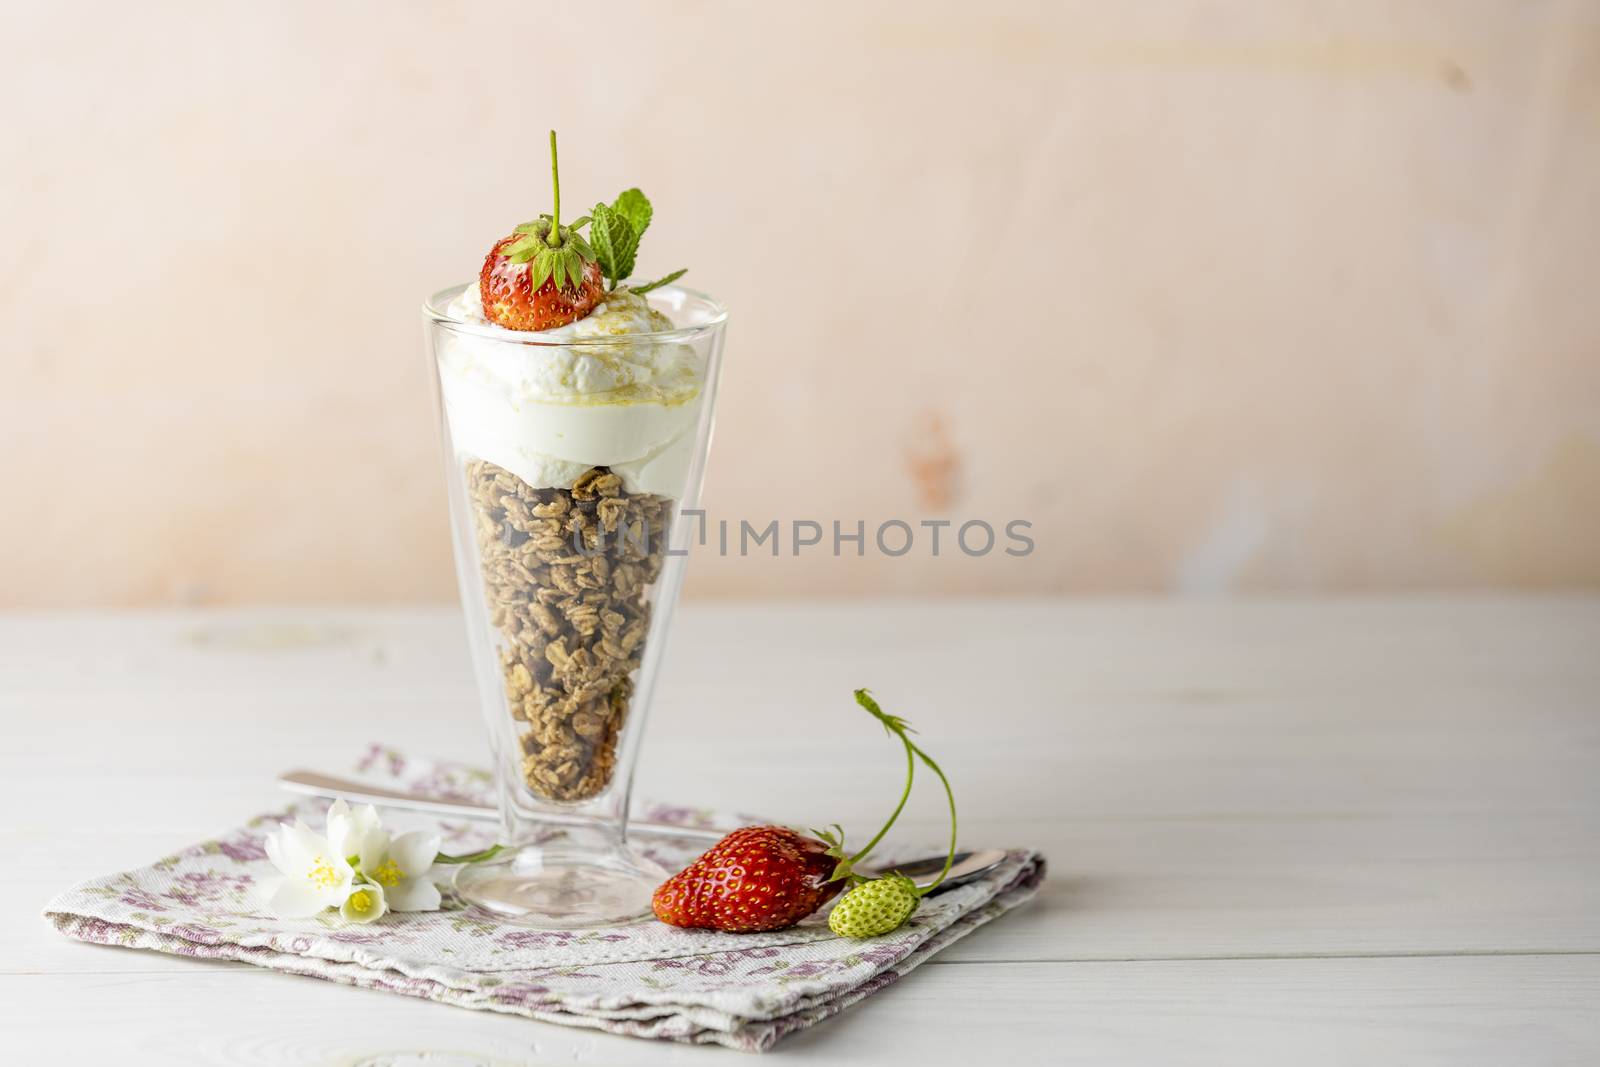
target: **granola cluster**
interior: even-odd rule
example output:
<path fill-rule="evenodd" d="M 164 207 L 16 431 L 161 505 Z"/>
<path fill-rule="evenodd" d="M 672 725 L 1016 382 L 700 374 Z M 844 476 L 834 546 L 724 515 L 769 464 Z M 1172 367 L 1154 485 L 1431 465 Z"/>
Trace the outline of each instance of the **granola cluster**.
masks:
<path fill-rule="evenodd" d="M 500 659 L 510 712 L 527 726 L 522 735 L 524 778 L 534 793 L 553 801 L 581 801 L 600 793 L 612 779 L 617 741 L 627 715 L 633 672 L 639 667 L 650 620 L 649 588 L 661 571 L 673 502 L 661 496 L 625 493 L 619 476 L 604 468 L 590 468 L 568 488 L 533 488 L 505 469 L 483 460 L 466 463 L 467 486 L 475 516 L 477 541 L 491 622 L 500 635 Z"/>

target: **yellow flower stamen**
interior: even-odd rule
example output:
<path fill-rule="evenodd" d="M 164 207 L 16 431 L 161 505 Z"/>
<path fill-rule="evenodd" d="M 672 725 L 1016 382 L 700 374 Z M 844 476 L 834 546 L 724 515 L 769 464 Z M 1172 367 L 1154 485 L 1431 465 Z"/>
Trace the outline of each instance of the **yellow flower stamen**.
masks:
<path fill-rule="evenodd" d="M 388 858 L 371 876 L 373 880 L 386 887 L 394 887 L 404 878 L 403 873 L 392 858 Z"/>
<path fill-rule="evenodd" d="M 324 857 L 319 855 L 313 858 L 312 862 L 306 873 L 307 879 L 319 887 L 328 888 L 338 884 L 340 880 L 338 875 L 331 863 Z"/>
<path fill-rule="evenodd" d="M 360 890 L 349 897 L 349 903 L 354 910 L 364 913 L 372 909 L 373 903 L 373 894 L 367 890 Z"/>

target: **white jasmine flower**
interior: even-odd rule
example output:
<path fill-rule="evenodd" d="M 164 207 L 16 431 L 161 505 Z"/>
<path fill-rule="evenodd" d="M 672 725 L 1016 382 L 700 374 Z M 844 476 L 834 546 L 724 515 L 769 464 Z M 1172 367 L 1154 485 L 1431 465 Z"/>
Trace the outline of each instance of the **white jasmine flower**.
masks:
<path fill-rule="evenodd" d="M 375 807 L 369 804 L 353 809 L 340 797 L 334 801 L 327 814 L 327 837 L 340 856 L 350 858 L 360 855 L 365 840 L 370 835 L 381 831 L 379 816 Z"/>
<path fill-rule="evenodd" d="M 353 809 L 340 798 L 328 810 L 326 835 L 319 835 L 298 820 L 267 836 L 264 849 L 283 877 L 263 886 L 269 907 L 282 918 L 304 918 L 335 906 L 346 921 L 362 923 L 374 922 L 389 911 L 431 911 L 440 908 L 441 894 L 429 876 L 440 846 L 440 835 L 416 830 L 392 836 L 383 828 L 372 804 Z"/>
<path fill-rule="evenodd" d="M 326 837 L 317 834 L 297 819 L 293 825 L 285 824 L 265 839 L 265 852 L 283 877 L 263 886 L 269 907 L 283 918 L 305 918 L 344 902 L 355 875 L 354 869 Z"/>
<path fill-rule="evenodd" d="M 431 911 L 440 908 L 441 897 L 439 890 L 428 876 L 440 847 L 440 835 L 416 831 L 408 831 L 391 838 L 386 831 L 378 829 L 366 834 L 359 856 L 361 874 L 371 882 L 381 886 L 389 907 L 396 911 Z"/>
<path fill-rule="evenodd" d="M 340 906 L 340 914 L 345 920 L 355 923 L 370 923 L 380 918 L 389 910 L 383 888 L 379 885 L 368 883 L 360 883 L 351 886 Z"/>

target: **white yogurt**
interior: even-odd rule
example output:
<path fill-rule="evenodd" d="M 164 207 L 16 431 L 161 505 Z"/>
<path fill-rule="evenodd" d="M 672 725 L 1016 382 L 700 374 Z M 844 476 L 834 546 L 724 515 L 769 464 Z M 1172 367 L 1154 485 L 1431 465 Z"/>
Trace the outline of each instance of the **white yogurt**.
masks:
<path fill-rule="evenodd" d="M 673 329 L 671 321 L 640 297 L 624 291 L 610 295 L 586 318 L 551 330 L 532 332 L 506 330 L 485 319 L 476 283 L 449 304 L 445 314 L 472 329 L 442 331 L 438 353 L 441 388 L 457 459 L 478 458 L 502 466 L 534 488 L 567 487 L 588 468 L 604 465 L 620 475 L 627 490 L 676 498 L 684 489 L 692 456 L 704 368 L 692 345 L 626 339 L 630 336 Z M 571 341 L 615 336 L 617 344 L 548 347 Z"/>

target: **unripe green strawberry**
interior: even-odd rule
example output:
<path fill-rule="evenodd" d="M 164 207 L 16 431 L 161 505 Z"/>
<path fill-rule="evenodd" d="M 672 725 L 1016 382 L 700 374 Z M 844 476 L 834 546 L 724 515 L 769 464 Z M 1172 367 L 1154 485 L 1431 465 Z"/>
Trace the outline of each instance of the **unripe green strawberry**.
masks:
<path fill-rule="evenodd" d="M 889 933 L 903 925 L 915 910 L 920 899 L 913 881 L 899 874 L 890 874 L 864 882 L 850 890 L 842 897 L 829 915 L 829 926 L 835 933 L 845 937 L 862 938 L 873 937 Z"/>

